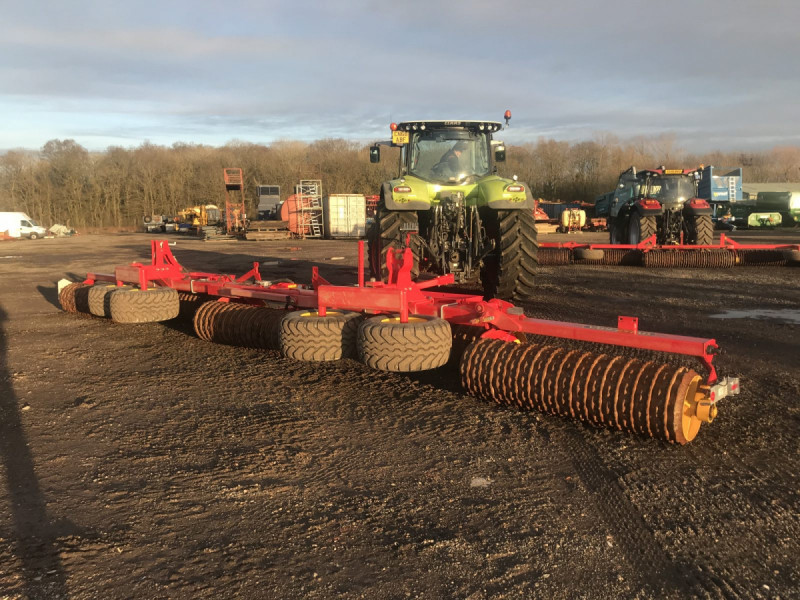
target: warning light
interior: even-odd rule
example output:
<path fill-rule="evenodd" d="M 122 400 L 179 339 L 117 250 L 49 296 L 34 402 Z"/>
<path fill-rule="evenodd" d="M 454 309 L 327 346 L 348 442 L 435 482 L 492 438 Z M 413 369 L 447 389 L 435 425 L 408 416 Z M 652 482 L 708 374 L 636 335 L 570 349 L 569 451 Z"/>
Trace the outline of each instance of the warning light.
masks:
<path fill-rule="evenodd" d="M 397 124 L 395 123 L 391 123 L 390 126 L 391 131 L 396 131 L 397 129 Z"/>
<path fill-rule="evenodd" d="M 506 127 L 509 123 L 509 121 L 512 115 L 510 110 L 506 110 L 504 114 L 504 116 Z"/>

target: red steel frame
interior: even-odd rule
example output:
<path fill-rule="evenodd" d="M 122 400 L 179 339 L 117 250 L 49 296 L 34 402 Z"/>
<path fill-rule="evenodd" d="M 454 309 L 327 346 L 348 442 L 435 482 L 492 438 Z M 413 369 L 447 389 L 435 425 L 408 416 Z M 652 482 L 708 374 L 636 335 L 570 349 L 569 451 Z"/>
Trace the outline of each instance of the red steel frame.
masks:
<path fill-rule="evenodd" d="M 727 237 L 725 233 L 721 233 L 719 244 L 707 245 L 657 245 L 655 234 L 635 245 L 627 244 L 584 244 L 576 242 L 548 242 L 539 244 L 539 248 L 563 248 L 574 249 L 578 248 L 601 249 L 616 249 L 639 250 L 645 252 L 652 250 L 701 250 L 705 249 L 724 250 L 800 250 L 800 244 L 742 244 Z"/>
<path fill-rule="evenodd" d="M 241 168 L 223 168 L 223 176 L 226 189 L 225 217 L 226 221 L 226 231 L 230 233 L 235 230 L 237 226 L 242 227 L 246 218 L 246 212 L 244 192 L 243 172 Z M 230 191 L 238 191 L 240 198 L 232 201 Z M 239 218 L 235 220 L 234 215 L 235 211 L 239 211 Z"/>
<path fill-rule="evenodd" d="M 275 284 L 262 280 L 258 263 L 254 262 L 251 270 L 240 276 L 202 272 L 188 272 L 177 262 L 165 240 L 152 240 L 151 245 L 152 256 L 150 264 L 137 263 L 116 267 L 113 274 L 88 273 L 85 283 L 92 284 L 100 280 L 120 284 L 132 283 L 145 290 L 154 285 L 171 287 L 179 291 L 207 294 L 225 301 L 278 305 L 294 309 L 316 309 L 323 317 L 328 309 L 349 310 L 373 314 L 399 313 L 401 322 L 407 322 L 410 314 L 442 317 L 454 324 L 465 324 L 482 327 L 487 330 L 484 336 L 512 340 L 511 332 L 517 332 L 694 356 L 708 369 L 707 384 L 714 384 L 718 379 L 712 360 L 718 348 L 716 340 L 638 331 L 638 318 L 619 316 L 616 328 L 530 318 L 525 316 L 522 308 L 498 299 L 484 300 L 482 296 L 434 291 L 430 288 L 454 283 L 454 276 L 450 274 L 421 282 L 411 281 L 413 258 L 410 248 L 400 251 L 389 250 L 387 257 L 389 282 L 364 282 L 364 242 L 359 241 L 358 284 L 349 286 L 333 285 L 320 276 L 317 267 L 312 267 L 312 285 L 284 283 Z"/>

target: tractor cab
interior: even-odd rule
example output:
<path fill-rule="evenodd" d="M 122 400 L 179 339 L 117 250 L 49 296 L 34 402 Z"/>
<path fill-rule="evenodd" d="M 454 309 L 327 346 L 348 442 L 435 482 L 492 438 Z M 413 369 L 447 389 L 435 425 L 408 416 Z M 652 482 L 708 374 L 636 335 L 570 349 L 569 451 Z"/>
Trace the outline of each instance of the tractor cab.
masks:
<path fill-rule="evenodd" d="M 473 121 L 410 121 L 392 125 L 392 141 L 381 143 L 387 145 L 400 146 L 400 175 L 410 175 L 430 183 L 445 185 L 469 184 L 495 172 L 494 163 L 505 161 L 505 147 L 492 140 L 492 133 L 501 129 L 502 125 L 497 122 Z M 380 161 L 380 143 L 371 147 L 371 162 Z"/>
<path fill-rule="evenodd" d="M 695 175 L 696 171 L 677 169 L 641 170 L 637 175 L 639 193 L 638 197 L 642 199 L 655 199 L 668 210 L 680 210 L 686 202 L 697 196 L 697 179 Z"/>

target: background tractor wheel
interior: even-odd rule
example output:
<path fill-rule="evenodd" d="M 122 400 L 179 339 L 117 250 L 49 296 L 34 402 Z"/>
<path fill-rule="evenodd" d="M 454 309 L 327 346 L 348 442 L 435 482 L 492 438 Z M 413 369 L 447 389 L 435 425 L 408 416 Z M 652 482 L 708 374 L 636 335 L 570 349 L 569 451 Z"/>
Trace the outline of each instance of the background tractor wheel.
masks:
<path fill-rule="evenodd" d="M 120 287 L 113 284 L 96 284 L 88 288 L 88 309 L 91 314 L 100 317 L 110 317 L 110 296 L 117 290 L 130 288 L 126 286 Z"/>
<path fill-rule="evenodd" d="M 450 354 L 452 339 L 450 324 L 445 319 L 423 316 L 409 316 L 408 323 L 401 323 L 399 315 L 381 315 L 362 321 L 358 331 L 358 357 L 367 365 L 378 370 L 394 372 L 409 372 L 433 369 L 447 364 Z"/>
<path fill-rule="evenodd" d="M 418 217 L 416 211 L 390 211 L 381 203 L 378 207 L 374 223 L 368 234 L 368 256 L 370 269 L 373 277 L 377 280 L 386 281 L 388 276 L 388 270 L 386 264 L 386 253 L 388 248 L 400 249 L 404 248 L 406 235 L 411 231 L 418 231 Z M 411 274 L 413 279 L 418 278 L 422 253 L 422 244 L 417 234 L 411 234 L 411 246 L 414 256 L 414 263 Z"/>
<path fill-rule="evenodd" d="M 143 323 L 169 320 L 178 316 L 180 308 L 178 293 L 175 289 L 167 287 L 146 290 L 132 289 L 120 290 L 110 295 L 110 315 L 112 320 L 119 323 Z"/>
<path fill-rule="evenodd" d="M 66 285 L 59 293 L 59 303 L 64 311 L 72 313 L 89 313 L 88 298 L 88 290 L 89 286 L 81 282 L 76 282 Z"/>
<path fill-rule="evenodd" d="M 609 242 L 610 244 L 617 245 L 623 244 L 627 242 L 627 219 L 620 216 L 616 218 L 608 218 Z"/>
<path fill-rule="evenodd" d="M 688 238 L 685 243 L 692 245 L 709 245 L 713 244 L 713 235 L 714 225 L 710 215 L 699 215 L 688 218 Z"/>
<path fill-rule="evenodd" d="M 656 220 L 655 216 L 644 216 L 636 212 L 629 217 L 628 236 L 628 243 L 632 245 L 636 245 L 654 235 L 657 231 Z"/>
<path fill-rule="evenodd" d="M 495 241 L 495 250 L 485 258 L 481 274 L 484 291 L 484 296 L 488 299 L 493 298 L 525 300 L 533 295 L 535 272 L 538 266 L 538 242 L 534 216 L 530 210 L 498 210 L 488 209 L 484 215 L 484 220 L 487 236 Z"/>
<path fill-rule="evenodd" d="M 309 361 L 330 361 L 356 356 L 356 338 L 358 327 L 362 317 L 360 313 L 328 310 L 325 317 L 321 317 L 316 310 L 298 310 L 285 315 L 280 323 L 280 348 L 283 355 L 296 360 Z"/>

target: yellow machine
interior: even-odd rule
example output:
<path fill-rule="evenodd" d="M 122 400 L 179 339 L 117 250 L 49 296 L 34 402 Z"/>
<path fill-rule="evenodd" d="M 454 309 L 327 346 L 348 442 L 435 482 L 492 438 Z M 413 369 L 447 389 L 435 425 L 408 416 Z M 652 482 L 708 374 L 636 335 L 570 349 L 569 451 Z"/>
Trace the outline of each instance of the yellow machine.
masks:
<path fill-rule="evenodd" d="M 210 223 L 213 224 L 218 222 L 220 217 L 220 212 L 218 206 L 211 204 L 187 207 L 177 213 L 181 223 L 191 224 L 194 227 L 199 227 L 206 226 Z"/>

